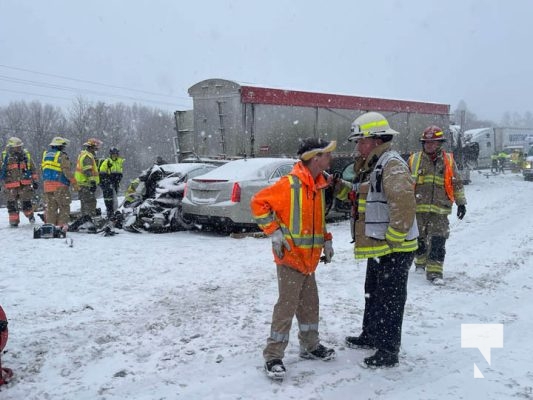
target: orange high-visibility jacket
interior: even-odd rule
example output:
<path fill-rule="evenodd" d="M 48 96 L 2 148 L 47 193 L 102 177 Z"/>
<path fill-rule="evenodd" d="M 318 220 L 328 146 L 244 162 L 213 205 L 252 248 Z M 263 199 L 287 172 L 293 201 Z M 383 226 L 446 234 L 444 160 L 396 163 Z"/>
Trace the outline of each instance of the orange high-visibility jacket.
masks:
<path fill-rule="evenodd" d="M 269 187 L 263 189 L 254 195 L 251 201 L 252 214 L 261 229 L 268 235 L 272 234 L 276 229 L 280 228 L 291 247 L 290 251 L 285 250 L 284 255 L 281 259 L 274 253 L 275 263 L 291 267 L 305 274 L 311 274 L 316 270 L 325 241 L 331 239 L 331 234 L 326 232 L 325 215 L 325 203 L 324 190 L 328 184 L 321 173 L 314 181 L 309 171 L 300 161 L 293 168 L 291 172 Z"/>

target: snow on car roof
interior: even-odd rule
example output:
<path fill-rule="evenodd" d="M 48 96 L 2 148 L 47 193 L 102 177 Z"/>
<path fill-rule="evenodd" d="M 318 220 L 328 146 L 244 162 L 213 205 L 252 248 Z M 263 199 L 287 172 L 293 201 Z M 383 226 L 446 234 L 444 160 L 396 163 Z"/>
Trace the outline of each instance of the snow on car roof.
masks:
<path fill-rule="evenodd" d="M 231 161 L 197 178 L 233 180 L 243 180 L 266 179 L 275 167 L 287 163 L 296 163 L 297 159 L 285 158 L 250 158 L 246 159 L 243 159 Z"/>
<path fill-rule="evenodd" d="M 160 169 L 165 172 L 170 174 L 171 173 L 186 173 L 199 167 L 206 166 L 211 166 L 211 164 L 201 163 L 175 163 L 173 164 L 164 164 L 159 166 Z"/>

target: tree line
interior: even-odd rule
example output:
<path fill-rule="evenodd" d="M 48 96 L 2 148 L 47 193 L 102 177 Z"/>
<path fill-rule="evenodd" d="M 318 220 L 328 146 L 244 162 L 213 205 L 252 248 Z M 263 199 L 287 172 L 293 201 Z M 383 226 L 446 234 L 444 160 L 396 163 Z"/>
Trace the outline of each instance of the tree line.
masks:
<path fill-rule="evenodd" d="M 175 162 L 173 140 L 175 134 L 173 113 L 136 104 L 130 106 L 122 103 L 108 104 L 101 102 L 92 103 L 81 97 L 73 101 L 72 105 L 65 111 L 59 107 L 37 101 L 27 102 L 23 101 L 13 102 L 4 107 L 0 107 L 0 146 L 3 150 L 9 138 L 13 136 L 20 137 L 39 167 L 43 152 L 55 136 L 61 136 L 71 140 L 65 151 L 75 164 L 78 155 L 87 139 L 94 137 L 103 141 L 102 149 L 97 154 L 98 159 L 108 157 L 110 148 L 115 147 L 119 149 L 121 157 L 126 159 L 124 166 L 125 183 L 153 164 L 159 155 L 168 162 Z"/>
<path fill-rule="evenodd" d="M 498 126 L 503 127 L 533 128 L 533 112 L 528 111 L 523 114 L 516 112 L 507 111 L 503 113 L 502 117 L 499 123 L 489 120 L 479 119 L 475 113 L 469 110 L 465 101 L 461 100 L 452 114 L 454 117 L 450 120 L 452 124 L 460 124 L 459 117 L 464 110 L 465 114 L 465 125 L 463 129 L 464 130 Z"/>

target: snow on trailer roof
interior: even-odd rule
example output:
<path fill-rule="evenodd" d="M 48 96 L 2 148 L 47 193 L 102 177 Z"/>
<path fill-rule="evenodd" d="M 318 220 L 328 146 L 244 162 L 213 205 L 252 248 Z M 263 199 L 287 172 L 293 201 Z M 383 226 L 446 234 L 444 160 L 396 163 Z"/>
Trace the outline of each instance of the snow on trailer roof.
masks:
<path fill-rule="evenodd" d="M 219 167 L 218 168 L 196 178 L 194 180 L 206 179 L 235 180 L 243 180 L 266 179 L 275 167 L 269 168 L 271 166 L 276 166 L 276 167 L 285 163 L 296 163 L 298 160 L 291 158 L 266 158 L 249 158 L 231 161 Z"/>

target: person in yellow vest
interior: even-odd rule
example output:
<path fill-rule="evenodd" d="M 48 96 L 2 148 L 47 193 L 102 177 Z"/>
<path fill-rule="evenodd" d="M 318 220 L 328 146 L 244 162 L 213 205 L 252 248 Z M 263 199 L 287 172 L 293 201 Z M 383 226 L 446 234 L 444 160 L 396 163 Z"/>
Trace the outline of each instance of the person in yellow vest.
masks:
<path fill-rule="evenodd" d="M 499 168 L 498 161 L 498 152 L 495 151 L 491 156 L 491 173 L 498 173 Z"/>
<path fill-rule="evenodd" d="M 96 160 L 96 153 L 100 148 L 103 142 L 95 138 L 90 138 L 83 144 L 84 148 L 80 153 L 77 160 L 75 174 L 75 178 L 79 188 L 79 197 L 81 205 L 80 210 L 81 217 L 92 217 L 96 215 L 96 190 L 100 180 Z"/>
<path fill-rule="evenodd" d="M 110 156 L 102 161 L 99 168 L 100 182 L 102 189 L 106 210 L 106 214 L 108 219 L 112 218 L 114 213 L 118 207 L 118 201 L 117 199 L 119 187 L 123 176 L 123 164 L 125 159 L 119 156 L 119 151 L 116 147 L 112 147 L 109 151 Z"/>
<path fill-rule="evenodd" d="M 506 162 L 509 157 L 509 155 L 503 151 L 502 151 L 497 154 L 498 165 L 498 172 L 501 172 L 503 175 L 504 173 L 504 169 Z"/>
<path fill-rule="evenodd" d="M 415 180 L 416 205 L 416 214 L 419 231 L 418 248 L 415 258 L 415 267 L 417 272 L 425 272 L 428 280 L 434 284 L 443 285 L 443 266 L 446 252 L 445 245 L 450 233 L 448 216 L 452 211 L 453 204 L 457 204 L 457 216 L 461 221 L 466 213 L 466 198 L 462 182 L 452 153 L 445 152 L 442 147 L 446 140 L 442 129 L 432 124 L 423 131 L 420 141 L 424 150 L 416 153 L 409 158 L 409 164 L 413 179 Z"/>
<path fill-rule="evenodd" d="M 69 140 L 58 136 L 53 138 L 48 149 L 44 151 L 41 165 L 44 195 L 46 207 L 46 214 L 45 219 L 47 223 L 51 223 L 67 232 L 70 219 L 70 212 L 71 196 L 70 187 L 77 191 L 78 187 L 72 171 L 72 164 L 67 154 L 64 150 L 69 143 Z"/>
<path fill-rule="evenodd" d="M 32 200 L 34 194 L 34 190 L 38 190 L 38 175 L 32 158 L 28 150 L 23 147 L 23 143 L 21 139 L 17 137 L 9 138 L 5 149 L 2 153 L 0 172 L 0 179 L 3 180 L 6 193 L 9 223 L 11 227 L 18 227 L 20 222 L 19 211 L 19 201 L 24 214 L 32 224 L 35 222 Z"/>

